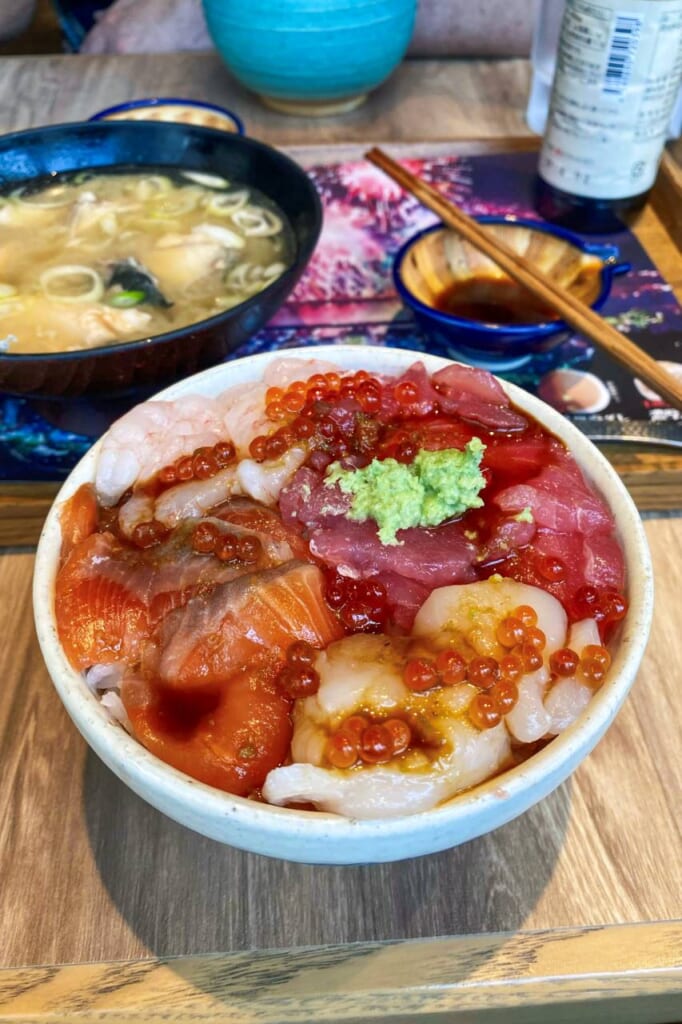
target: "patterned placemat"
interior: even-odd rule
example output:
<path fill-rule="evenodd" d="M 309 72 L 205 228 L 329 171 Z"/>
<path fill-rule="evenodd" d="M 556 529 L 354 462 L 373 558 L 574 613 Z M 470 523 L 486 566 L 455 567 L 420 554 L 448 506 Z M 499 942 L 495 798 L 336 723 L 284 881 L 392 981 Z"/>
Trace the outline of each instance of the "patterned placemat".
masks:
<path fill-rule="evenodd" d="M 324 201 L 324 228 L 316 253 L 293 295 L 269 325 L 237 350 L 233 358 L 267 350 L 336 343 L 388 345 L 458 358 L 456 350 L 434 347 L 401 304 L 392 285 L 391 267 L 394 254 L 410 236 L 435 221 L 434 216 L 373 166 L 361 160 L 334 161 L 307 167 Z M 552 352 L 501 375 L 566 410 L 566 395 L 574 408 L 586 403 L 590 412 L 568 412 L 584 433 L 596 440 L 629 440 L 682 448 L 682 417 L 610 358 L 579 337 L 573 336 Z M 0 396 L 0 480 L 61 480 L 123 406 L 112 407 L 100 402 L 83 408 L 88 433 L 76 433 L 69 429 L 74 408 Z M 630 230 L 607 236 L 590 236 L 590 240 L 617 246 L 620 260 L 631 263 L 630 273 L 615 278 L 611 294 L 601 313 L 674 372 L 682 373 L 682 310 L 673 293 Z M 406 160 L 410 169 L 438 187 L 471 214 L 511 214 L 534 217 L 531 192 L 537 157 L 532 151 L 489 155 L 440 155 Z"/>

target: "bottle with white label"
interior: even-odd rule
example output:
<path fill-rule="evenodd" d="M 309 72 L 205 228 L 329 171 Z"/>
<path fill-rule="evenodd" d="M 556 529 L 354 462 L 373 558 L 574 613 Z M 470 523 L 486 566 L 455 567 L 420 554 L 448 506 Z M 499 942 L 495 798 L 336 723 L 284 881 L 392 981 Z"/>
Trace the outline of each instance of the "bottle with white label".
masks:
<path fill-rule="evenodd" d="M 544 218 L 583 231 L 604 232 L 621 228 L 624 215 L 642 206 L 655 179 L 666 136 L 666 131 L 682 77 L 682 0 L 567 0 L 561 31 L 549 113 L 538 168 L 536 207 Z"/>

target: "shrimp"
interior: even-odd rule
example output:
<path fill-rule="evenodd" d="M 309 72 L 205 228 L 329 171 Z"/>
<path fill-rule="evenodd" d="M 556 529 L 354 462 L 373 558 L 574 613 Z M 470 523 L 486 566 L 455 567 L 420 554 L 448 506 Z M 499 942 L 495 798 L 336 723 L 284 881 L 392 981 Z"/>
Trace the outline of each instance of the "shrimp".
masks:
<path fill-rule="evenodd" d="M 119 527 L 124 535 L 131 538 L 136 525 L 154 519 L 170 529 L 186 519 L 199 517 L 233 496 L 243 496 L 254 499 L 268 506 L 275 506 L 281 490 L 292 478 L 305 459 L 307 453 L 301 448 L 291 448 L 281 458 L 260 463 L 245 458 L 237 466 L 227 467 L 208 479 L 187 481 L 166 489 L 156 499 L 144 492 L 134 492 L 120 508 L 118 516 Z"/>
<path fill-rule="evenodd" d="M 243 459 L 237 467 L 236 474 L 242 493 L 267 505 L 275 505 L 281 490 L 293 477 L 305 460 L 307 453 L 305 449 L 298 447 L 292 447 L 281 458 L 259 463 L 251 459 Z"/>
<path fill-rule="evenodd" d="M 265 395 L 270 385 L 285 386 L 293 380 L 306 378 L 315 373 L 338 369 L 333 364 L 315 360 L 275 360 L 266 370 L 263 382 L 233 385 L 215 397 L 187 395 L 171 401 L 151 400 L 136 407 L 114 423 L 104 438 L 96 470 L 96 492 L 101 503 L 109 507 L 115 505 L 126 491 L 151 478 L 160 470 L 200 447 L 211 447 L 220 441 L 231 441 L 242 459 L 249 463 L 241 467 L 239 488 L 230 486 L 211 501 L 215 503 L 235 493 L 242 493 L 270 504 L 275 502 L 281 488 L 289 480 L 304 458 L 303 449 L 291 449 L 284 458 L 263 466 L 249 459 L 249 446 L 254 437 L 272 432 L 273 422 L 266 416 Z M 172 517 L 178 514 L 172 506 L 175 494 L 204 493 L 200 487 L 195 493 L 173 488 L 168 515 Z M 208 480 L 205 498 L 197 497 L 200 511 L 208 507 L 205 503 L 212 491 L 213 480 Z M 221 484 L 232 478 L 218 474 Z M 133 525 L 141 520 L 131 514 L 130 519 Z"/>
<path fill-rule="evenodd" d="M 267 777 L 262 793 L 269 803 L 313 802 L 318 808 L 355 818 L 386 818 L 429 809 L 505 767 L 511 755 L 510 738 L 503 724 L 481 732 L 469 722 L 466 711 L 477 689 L 467 683 L 416 696 L 404 684 L 402 674 L 410 638 L 353 635 L 331 645 L 315 659 L 321 685 L 316 695 L 296 702 L 291 750 L 294 764 L 274 769 Z M 329 767 L 325 760 L 325 748 L 330 733 L 344 718 L 358 711 L 384 718 L 401 712 L 428 720 L 430 732 L 441 746 L 428 753 L 416 748 L 384 765 L 364 765 L 344 770 Z"/>
<path fill-rule="evenodd" d="M 152 514 L 148 518 L 153 518 L 170 528 L 187 518 L 198 517 L 231 496 L 241 493 L 234 467 L 227 467 L 208 479 L 200 480 L 191 480 L 174 486 L 164 491 L 152 505 Z"/>
<path fill-rule="evenodd" d="M 187 395 L 172 401 L 151 400 L 136 407 L 114 423 L 104 438 L 97 465 L 95 485 L 100 502 L 106 506 L 113 506 L 126 491 L 137 483 L 149 479 L 162 468 L 202 446 L 210 447 L 222 440 L 227 440 L 221 405 L 217 400 L 205 396 Z"/>
<path fill-rule="evenodd" d="M 274 423 L 267 417 L 265 396 L 270 387 L 286 388 L 293 381 L 304 380 L 317 373 L 323 373 L 340 370 L 336 365 L 319 360 L 289 359 L 277 359 L 270 363 L 264 373 L 263 381 L 234 385 L 223 392 L 217 397 L 224 411 L 224 424 L 240 456 L 248 456 L 250 443 L 256 436 L 269 433 L 272 429 Z"/>

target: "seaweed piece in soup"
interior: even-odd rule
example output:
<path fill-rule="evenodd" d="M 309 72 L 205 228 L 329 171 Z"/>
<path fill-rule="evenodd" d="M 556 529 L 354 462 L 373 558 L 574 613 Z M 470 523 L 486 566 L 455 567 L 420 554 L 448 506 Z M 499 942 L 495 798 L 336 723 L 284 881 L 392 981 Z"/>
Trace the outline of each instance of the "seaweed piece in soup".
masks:
<path fill-rule="evenodd" d="M 146 268 L 135 259 L 131 257 L 113 264 L 108 282 L 108 288 L 118 286 L 123 290 L 112 297 L 109 304 L 116 305 L 122 305 L 116 298 L 121 298 L 125 295 L 134 296 L 140 296 L 136 302 L 130 301 L 131 305 L 143 302 L 153 306 L 167 308 L 173 305 L 163 294 L 159 289 L 157 280 Z"/>

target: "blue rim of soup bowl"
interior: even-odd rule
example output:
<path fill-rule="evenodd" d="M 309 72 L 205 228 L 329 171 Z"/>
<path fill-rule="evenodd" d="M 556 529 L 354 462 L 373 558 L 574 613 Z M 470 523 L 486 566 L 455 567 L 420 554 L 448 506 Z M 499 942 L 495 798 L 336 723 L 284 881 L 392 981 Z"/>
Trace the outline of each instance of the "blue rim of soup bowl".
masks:
<path fill-rule="evenodd" d="M 242 136 L 245 135 L 245 126 L 240 117 L 232 111 L 211 102 L 179 97 L 151 97 L 128 101 L 105 108 L 97 112 L 87 120 L 92 121 L 105 120 L 116 114 L 120 114 L 130 110 L 142 109 L 147 107 L 172 106 L 186 106 L 213 111 L 232 121 L 235 126 L 235 134 Z"/>
<path fill-rule="evenodd" d="M 500 335 L 510 335 L 513 339 L 524 340 L 531 346 L 537 340 L 572 329 L 563 318 L 542 323 L 514 324 L 493 324 L 444 313 L 418 299 L 402 280 L 402 264 L 414 245 L 427 235 L 437 231 L 450 230 L 443 222 L 437 222 L 409 238 L 396 254 L 393 264 L 393 281 L 399 295 L 404 303 L 425 319 L 431 319 L 444 328 L 457 328 L 470 334 L 480 334 L 482 342 L 485 337 L 494 338 Z M 631 264 L 625 261 L 618 262 L 619 252 L 618 247 L 607 243 L 587 242 L 569 230 L 529 218 L 523 218 L 512 215 L 483 215 L 474 218 L 478 224 L 504 224 L 523 227 L 561 238 L 582 252 L 595 256 L 602 261 L 599 293 L 591 305 L 592 310 L 599 311 L 606 301 L 610 293 L 614 276 L 629 272 Z"/>

